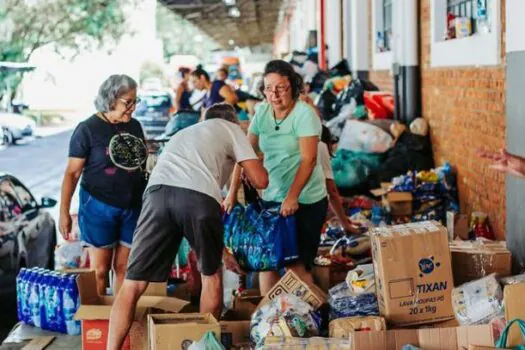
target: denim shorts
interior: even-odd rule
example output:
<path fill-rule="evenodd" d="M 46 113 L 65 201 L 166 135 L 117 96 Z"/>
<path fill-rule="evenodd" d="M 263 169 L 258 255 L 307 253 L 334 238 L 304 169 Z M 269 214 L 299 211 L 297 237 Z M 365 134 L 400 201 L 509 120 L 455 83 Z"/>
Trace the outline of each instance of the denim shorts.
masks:
<path fill-rule="evenodd" d="M 100 248 L 112 248 L 119 244 L 129 248 L 131 247 L 132 240 L 140 212 L 140 208 L 128 209 L 118 208 L 107 204 L 95 198 L 88 192 L 80 186 L 79 194 L 80 202 L 78 216 L 81 239 L 85 246 Z"/>

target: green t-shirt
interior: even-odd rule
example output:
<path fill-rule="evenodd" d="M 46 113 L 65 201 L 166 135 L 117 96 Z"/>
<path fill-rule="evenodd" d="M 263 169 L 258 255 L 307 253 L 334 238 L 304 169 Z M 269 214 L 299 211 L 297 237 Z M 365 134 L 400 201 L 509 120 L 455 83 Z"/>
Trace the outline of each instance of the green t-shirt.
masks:
<path fill-rule="evenodd" d="M 282 202 L 286 197 L 293 183 L 301 161 L 299 138 L 304 137 L 321 136 L 322 126 L 319 118 L 312 107 L 302 101 L 298 101 L 293 109 L 277 130 L 272 107 L 266 102 L 261 103 L 256 110 L 254 118 L 249 128 L 249 132 L 259 137 L 259 146 L 264 155 L 264 165 L 269 174 L 269 185 L 263 194 L 264 201 Z M 300 204 L 314 204 L 327 196 L 326 186 L 322 166 L 318 163 L 309 180 L 303 189 L 298 200 Z"/>

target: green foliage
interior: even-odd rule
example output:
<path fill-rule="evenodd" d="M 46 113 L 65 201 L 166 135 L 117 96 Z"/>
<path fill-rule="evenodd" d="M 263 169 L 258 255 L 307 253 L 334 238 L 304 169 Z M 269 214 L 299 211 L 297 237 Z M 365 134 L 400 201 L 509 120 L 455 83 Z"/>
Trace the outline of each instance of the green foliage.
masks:
<path fill-rule="evenodd" d="M 140 74 L 139 78 L 140 84 L 143 84 L 145 80 L 152 79 L 157 79 L 162 82 L 165 83 L 166 78 L 162 67 L 159 65 L 153 62 L 145 62 L 141 65 L 140 70 Z"/>
<path fill-rule="evenodd" d="M 11 26 L 11 36 L 7 38 L 0 38 L 0 61 L 11 61 L 26 62 L 36 50 L 47 45 L 53 45 L 56 51 L 66 49 L 74 53 L 96 47 L 109 46 L 117 42 L 127 30 L 125 8 L 134 6 L 139 0 L 0 0 L 0 25 L 9 22 Z M 0 94 L 5 89 L 7 82 L 15 89 L 21 80 L 21 74 L 0 73 Z"/>

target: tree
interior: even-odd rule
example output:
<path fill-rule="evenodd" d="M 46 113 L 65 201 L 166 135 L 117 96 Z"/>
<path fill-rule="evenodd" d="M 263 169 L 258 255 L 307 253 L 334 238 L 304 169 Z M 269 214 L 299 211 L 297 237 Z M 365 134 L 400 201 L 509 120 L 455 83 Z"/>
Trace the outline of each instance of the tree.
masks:
<path fill-rule="evenodd" d="M 0 38 L 0 61 L 7 61 L 26 62 L 37 49 L 52 44 L 57 52 L 67 49 L 75 53 L 96 47 L 108 47 L 116 42 L 127 32 L 125 10 L 124 6 L 134 6 L 137 0 L 0 0 L 0 23 L 7 21 L 12 24 L 9 37 Z M 4 73 L 0 72 L 0 100 L 8 82 L 13 90 L 13 97 L 22 78 L 22 74 Z"/>
<path fill-rule="evenodd" d="M 140 68 L 140 72 L 139 81 L 141 85 L 146 81 L 150 79 L 155 79 L 163 83 L 167 82 L 166 81 L 166 77 L 164 73 L 163 68 L 156 63 L 147 61 L 142 64 Z"/>

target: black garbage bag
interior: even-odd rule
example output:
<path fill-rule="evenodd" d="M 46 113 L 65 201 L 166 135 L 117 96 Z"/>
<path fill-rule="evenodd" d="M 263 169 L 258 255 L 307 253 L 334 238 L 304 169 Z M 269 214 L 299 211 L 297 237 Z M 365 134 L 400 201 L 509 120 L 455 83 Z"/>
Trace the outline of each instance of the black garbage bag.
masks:
<path fill-rule="evenodd" d="M 312 80 L 311 87 L 312 91 L 319 93 L 322 91 L 325 83 L 329 78 L 329 76 L 328 72 L 324 71 L 319 71 L 319 72 L 315 74 Z"/>
<path fill-rule="evenodd" d="M 349 104 L 353 98 L 354 100 L 355 98 L 357 106 L 364 105 L 364 91 L 379 91 L 378 87 L 371 82 L 366 80 L 356 79 L 352 79 L 348 87 L 343 90 L 339 95 L 336 102 L 334 107 L 334 111 L 335 115 L 339 114 L 344 105 Z"/>
<path fill-rule="evenodd" d="M 351 73 L 347 59 L 343 59 L 329 70 L 329 76 L 332 77 L 351 75 Z"/>
<path fill-rule="evenodd" d="M 322 91 L 318 98 L 316 105 L 319 110 L 322 114 L 323 120 L 328 121 L 335 117 L 337 115 L 334 110 L 334 107 L 337 100 L 337 97 L 331 90 L 327 89 Z"/>
<path fill-rule="evenodd" d="M 382 182 L 389 182 L 395 177 L 406 174 L 409 170 L 416 171 L 429 170 L 434 168 L 434 164 L 431 143 L 429 136 L 426 137 L 412 134 L 407 130 L 399 139 L 393 148 L 387 152 L 387 155 L 385 160 L 373 175 L 370 176 L 368 181 L 370 188 L 379 188 Z"/>

